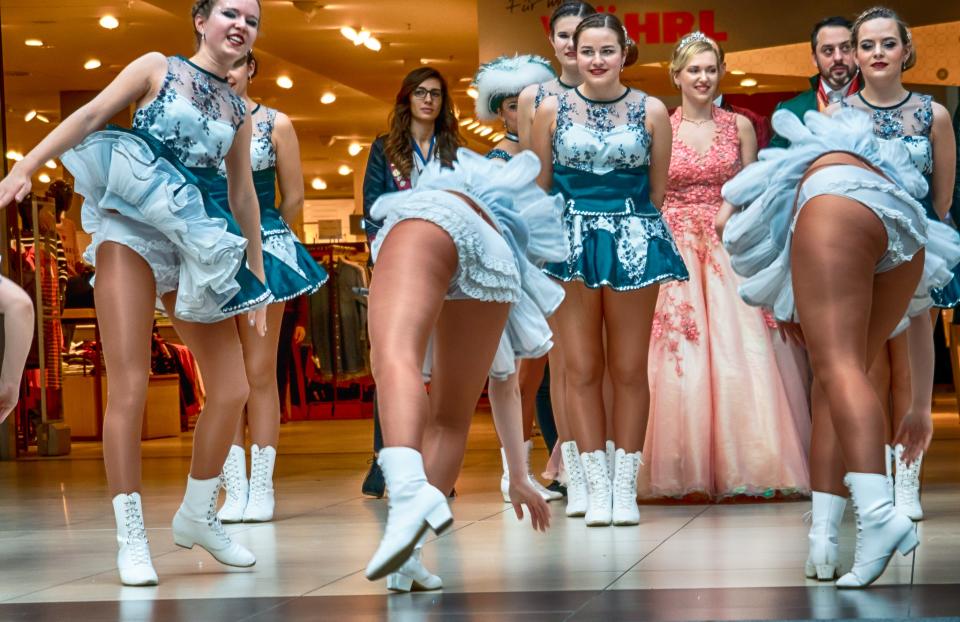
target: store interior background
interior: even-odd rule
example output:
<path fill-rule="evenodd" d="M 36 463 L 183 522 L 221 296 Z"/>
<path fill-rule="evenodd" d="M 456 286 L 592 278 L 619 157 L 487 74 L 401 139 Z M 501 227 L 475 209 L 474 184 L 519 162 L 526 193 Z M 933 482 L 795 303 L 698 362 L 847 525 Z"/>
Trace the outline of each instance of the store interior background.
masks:
<path fill-rule="evenodd" d="M 502 128 L 474 124 L 470 82 L 479 62 L 503 53 L 534 52 L 553 58 L 545 39 L 542 19 L 556 3 L 551 0 L 446 0 L 442 2 L 347 0 L 335 2 L 264 0 L 262 29 L 256 44 L 260 72 L 249 91 L 254 99 L 289 114 L 296 127 L 301 145 L 306 201 L 302 221 L 295 225 L 309 244 L 363 243 L 357 224 L 364 167 L 370 143 L 384 129 L 400 79 L 410 70 L 426 63 L 441 70 L 449 80 L 469 147 L 482 152 L 490 148 Z M 61 119 L 91 98 L 134 58 L 152 50 L 189 56 L 194 47 L 189 16 L 192 0 L 133 0 L 128 2 L 0 0 L 2 34 L 4 170 L 33 146 Z M 690 28 L 701 28 L 718 37 L 727 52 L 728 72 L 721 91 L 740 104 L 768 114 L 775 102 L 807 88 L 812 68 L 807 38 L 810 26 L 824 14 L 856 14 L 867 2 L 805 2 L 795 6 L 735 0 L 654 2 L 630 0 L 597 5 L 622 17 L 640 45 L 641 62 L 625 71 L 625 82 L 663 99 L 671 108 L 680 102 L 665 69 L 674 42 Z M 907 76 L 917 89 L 931 94 L 952 111 L 957 107 L 960 81 L 960 3 L 928 2 L 888 2 L 912 24 L 920 62 Z M 90 381 L 59 399 L 69 409 L 84 411 L 85 421 L 74 423 L 72 456 L 91 456 L 99 453 Z M 175 385 L 155 390 L 146 419 L 150 434 L 175 439 L 176 447 L 188 447 L 188 431 L 174 425 L 179 402 Z M 33 459 L 38 453 L 33 437 L 17 443 L 12 419 L 0 429 L 0 457 Z M 369 404 L 340 408 L 340 416 L 326 408 L 300 413 L 324 426 L 332 419 L 370 416 Z M 11 232 L 18 226 L 16 210 L 5 210 L 0 270 L 7 274 Z M 939 387 L 944 398 L 953 396 L 952 382 L 950 348 L 941 351 Z M 65 175 L 58 161 L 55 168 L 43 168 L 34 179 L 34 190 L 41 195 L 51 182 Z M 77 196 L 68 217 L 79 224 L 81 199 Z M 79 322 L 78 336 L 92 337 L 92 322 Z M 367 451 L 367 437 L 359 432 L 355 450 Z M 114 16 L 119 24 L 109 29 L 100 24 L 103 17 Z M 161 319 L 162 335 L 175 343 L 176 337 Z M 367 42 L 349 41 L 345 26 Z M 130 112 L 117 120 L 129 124 Z M 81 230 L 79 247 L 86 244 Z"/>

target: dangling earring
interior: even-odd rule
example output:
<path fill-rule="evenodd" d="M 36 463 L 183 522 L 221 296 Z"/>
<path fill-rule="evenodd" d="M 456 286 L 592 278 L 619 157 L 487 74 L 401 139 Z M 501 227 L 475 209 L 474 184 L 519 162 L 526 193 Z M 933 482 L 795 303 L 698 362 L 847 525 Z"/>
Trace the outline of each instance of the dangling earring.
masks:
<path fill-rule="evenodd" d="M 203 32 L 201 32 L 201 38 L 204 43 L 206 40 L 205 31 Z"/>

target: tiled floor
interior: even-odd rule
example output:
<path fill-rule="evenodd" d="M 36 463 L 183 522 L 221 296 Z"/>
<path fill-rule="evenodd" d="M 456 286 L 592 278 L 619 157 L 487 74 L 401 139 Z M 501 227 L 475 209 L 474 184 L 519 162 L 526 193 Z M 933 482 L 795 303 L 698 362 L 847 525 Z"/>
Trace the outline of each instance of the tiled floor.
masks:
<path fill-rule="evenodd" d="M 387 502 L 361 497 L 358 488 L 368 460 L 369 422 L 355 421 L 302 423 L 283 426 L 276 481 L 279 502 L 277 520 L 270 524 L 229 526 L 229 531 L 259 556 L 252 569 L 226 569 L 199 549 L 188 551 L 174 546 L 168 525 L 181 497 L 189 462 L 189 437 L 148 442 L 144 452 L 144 504 L 153 555 L 162 582 L 156 588 L 123 588 L 115 572 L 116 543 L 98 444 L 76 444 L 71 458 L 0 463 L 0 620 L 270 620 L 347 619 L 645 620 L 861 618 L 888 619 L 960 616 L 960 424 L 952 399 L 938 401 L 937 434 L 925 468 L 924 507 L 929 518 L 918 526 L 923 544 L 914 555 L 896 558 L 873 590 L 850 593 L 803 579 L 802 568 L 806 553 L 806 525 L 801 521 L 807 502 L 710 505 L 644 505 L 639 528 L 586 528 L 582 520 L 564 518 L 561 504 L 554 504 L 554 527 L 546 534 L 535 533 L 502 504 L 498 495 L 499 457 L 488 414 L 478 415 L 453 509 L 457 521 L 451 530 L 425 547 L 425 563 L 445 579 L 443 593 L 387 596 L 382 582 L 369 583 L 361 572 L 380 537 Z M 848 515 L 841 538 L 844 559 L 853 559 L 853 519 Z"/>

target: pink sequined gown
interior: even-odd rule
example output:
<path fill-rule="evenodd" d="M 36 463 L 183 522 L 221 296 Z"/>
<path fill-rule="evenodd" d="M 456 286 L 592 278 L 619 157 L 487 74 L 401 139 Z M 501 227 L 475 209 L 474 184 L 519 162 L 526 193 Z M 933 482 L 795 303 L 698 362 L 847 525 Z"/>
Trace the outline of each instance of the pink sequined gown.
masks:
<path fill-rule="evenodd" d="M 690 275 L 689 281 L 669 283 L 661 288 L 653 327 L 649 365 L 651 407 L 640 477 L 641 497 L 705 496 L 713 499 L 737 495 L 770 496 L 808 492 L 809 476 L 805 449 L 775 357 L 772 326 L 759 309 L 746 305 L 737 294 L 738 280 L 715 231 L 714 220 L 722 202 L 720 187 L 742 169 L 736 115 L 715 107 L 716 136 L 708 153 L 701 155 L 676 137 L 682 113 L 679 108 L 671 117 L 674 132 L 673 149 L 663 214 L 675 237 Z M 795 369 L 789 372 L 799 384 Z M 810 419 L 806 412 L 797 415 Z"/>

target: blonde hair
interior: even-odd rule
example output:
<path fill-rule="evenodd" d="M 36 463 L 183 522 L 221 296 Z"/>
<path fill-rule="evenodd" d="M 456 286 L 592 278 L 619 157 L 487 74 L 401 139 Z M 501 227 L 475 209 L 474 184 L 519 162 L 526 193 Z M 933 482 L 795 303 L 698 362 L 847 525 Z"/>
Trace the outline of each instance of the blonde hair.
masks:
<path fill-rule="evenodd" d="M 902 66 L 902 70 L 906 71 L 915 66 L 917 61 L 916 49 L 913 44 L 912 34 L 908 25 L 894 10 L 881 6 L 875 6 L 863 12 L 855 21 L 852 28 L 852 38 L 855 46 L 859 46 L 859 29 L 867 22 L 876 19 L 888 19 L 892 20 L 896 23 L 901 42 L 908 50 L 908 55 Z"/>
<path fill-rule="evenodd" d="M 692 60 L 696 55 L 706 52 L 713 52 L 717 60 L 718 67 L 724 63 L 724 54 L 718 44 L 711 39 L 706 37 L 691 40 L 681 40 L 674 50 L 669 67 L 669 72 L 675 87 L 679 88 L 676 79 L 678 75 Z"/>

